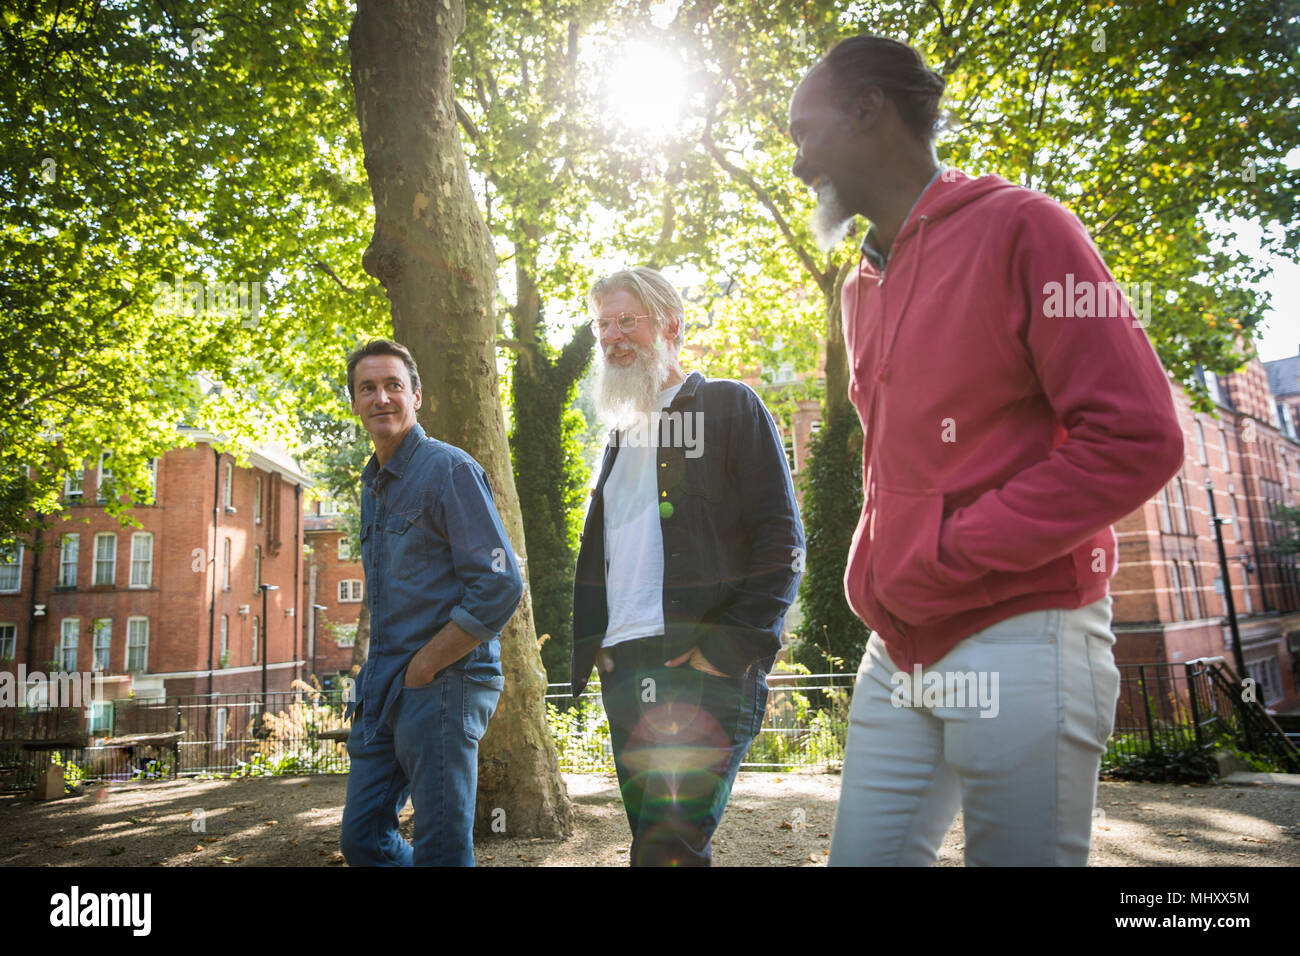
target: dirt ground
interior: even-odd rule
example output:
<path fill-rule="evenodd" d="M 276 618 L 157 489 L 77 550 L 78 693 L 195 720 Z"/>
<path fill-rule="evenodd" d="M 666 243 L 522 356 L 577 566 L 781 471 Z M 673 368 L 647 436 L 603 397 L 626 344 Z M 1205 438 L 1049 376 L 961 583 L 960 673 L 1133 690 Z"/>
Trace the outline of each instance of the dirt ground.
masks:
<path fill-rule="evenodd" d="M 337 844 L 347 778 L 326 776 L 152 782 L 88 788 L 84 794 L 41 803 L 21 794 L 0 794 L 0 866 L 345 866 Z M 1190 785 L 1102 782 L 1089 864 L 1096 866 L 1300 866 L 1300 787 L 1265 783 Z M 727 811 L 714 839 L 716 866 L 822 866 L 825 862 L 841 778 L 833 775 L 745 773 L 739 777 Z M 564 775 L 578 816 L 574 834 L 564 841 L 499 838 L 481 842 L 475 853 L 480 866 L 626 866 L 630 837 L 613 775 Z M 960 816 L 943 844 L 939 866 L 962 866 L 963 833 Z M 402 815 L 405 835 L 411 837 L 410 805 Z"/>

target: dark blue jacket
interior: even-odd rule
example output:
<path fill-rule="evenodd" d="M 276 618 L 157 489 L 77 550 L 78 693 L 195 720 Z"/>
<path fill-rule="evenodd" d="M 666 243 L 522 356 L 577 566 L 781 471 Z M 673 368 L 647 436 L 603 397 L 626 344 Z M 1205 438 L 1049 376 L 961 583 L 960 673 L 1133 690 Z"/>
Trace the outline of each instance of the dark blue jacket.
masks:
<path fill-rule="evenodd" d="M 730 676 L 740 674 L 758 660 L 769 666 L 781 647 L 784 618 L 797 593 L 804 565 L 805 541 L 787 461 L 774 421 L 755 391 L 732 380 L 708 380 L 695 371 L 688 376 L 662 418 L 656 459 L 663 544 L 663 611 L 665 634 L 662 639 L 666 660 L 697 646 L 712 665 Z M 619 449 L 612 441 L 606 450 L 587 516 L 576 566 L 571 680 L 575 697 L 585 688 L 608 623 L 605 578 L 603 491 Z M 683 447 L 679 425 L 688 414 L 702 425 L 702 435 L 695 434 L 696 447 Z"/>

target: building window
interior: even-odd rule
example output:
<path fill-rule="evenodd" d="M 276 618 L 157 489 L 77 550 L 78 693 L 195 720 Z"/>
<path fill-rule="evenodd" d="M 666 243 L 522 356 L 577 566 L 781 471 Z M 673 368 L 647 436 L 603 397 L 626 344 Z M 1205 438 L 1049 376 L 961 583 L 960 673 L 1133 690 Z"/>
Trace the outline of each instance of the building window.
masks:
<path fill-rule="evenodd" d="M 1203 370 L 1202 375 L 1210 397 L 1217 404 L 1223 404 L 1223 399 L 1217 376 L 1216 374 L 1207 370 Z"/>
<path fill-rule="evenodd" d="M 215 721 L 215 743 L 218 745 L 224 745 L 226 737 L 228 722 L 228 708 L 223 707 L 217 709 Z"/>
<path fill-rule="evenodd" d="M 58 580 L 58 587 L 75 587 L 77 583 L 77 574 L 79 543 L 79 534 L 64 534 L 62 539 Z"/>
<path fill-rule="evenodd" d="M 1202 424 L 1198 415 L 1195 424 L 1195 434 L 1198 451 L 1199 462 L 1203 465 L 1209 465 L 1206 448 L 1204 432 Z"/>
<path fill-rule="evenodd" d="M 1189 578 L 1188 576 L 1191 618 L 1198 619 L 1202 618 L 1201 599 L 1199 592 L 1199 580 L 1194 562 L 1188 562 L 1188 568 Z"/>
<path fill-rule="evenodd" d="M 1160 529 L 1163 533 L 1172 533 L 1171 515 L 1168 498 L 1168 492 L 1166 488 L 1162 487 L 1158 493 L 1156 499 L 1157 511 L 1159 519 Z"/>
<path fill-rule="evenodd" d="M 157 459 L 151 459 L 147 466 L 148 475 L 146 488 L 137 490 L 135 497 L 136 502 L 142 504 L 152 504 L 156 502 L 157 480 Z"/>
<path fill-rule="evenodd" d="M 69 502 L 78 502 L 83 499 L 84 491 L 84 469 L 71 469 L 65 477 L 64 499 Z"/>
<path fill-rule="evenodd" d="M 148 670 L 149 619 L 142 617 L 133 617 L 128 620 L 127 649 L 126 667 L 129 672 L 136 673 L 144 673 Z"/>
<path fill-rule="evenodd" d="M 23 549 L 21 542 L 10 541 L 0 543 L 0 592 L 16 592 L 20 590 Z"/>
<path fill-rule="evenodd" d="M 115 581 L 116 535 L 112 533 L 95 534 L 94 542 L 95 548 L 95 557 L 93 579 L 93 585 L 112 585 Z"/>
<path fill-rule="evenodd" d="M 336 624 L 332 626 L 335 641 L 338 647 L 351 647 L 355 645 L 358 626 L 355 622 L 350 624 Z"/>
<path fill-rule="evenodd" d="M 362 599 L 362 589 L 363 581 L 356 579 L 340 581 L 338 587 L 338 599 L 340 603 L 347 603 L 360 602 Z"/>
<path fill-rule="evenodd" d="M 103 504 L 107 502 L 108 498 L 108 485 L 111 484 L 112 476 L 112 472 L 108 464 L 111 457 L 110 453 L 106 452 L 101 455 L 97 483 L 97 502 Z"/>
<path fill-rule="evenodd" d="M 1171 606 L 1173 620 L 1181 620 L 1187 618 L 1184 600 L 1181 577 L 1177 562 L 1170 562 L 1171 584 L 1172 589 L 1171 596 Z"/>
<path fill-rule="evenodd" d="M 260 524 L 262 521 L 262 507 L 263 481 L 260 476 L 255 476 L 253 511 L 253 519 L 255 524 Z"/>
<path fill-rule="evenodd" d="M 137 532 L 132 535 L 131 556 L 131 569 L 129 586 L 133 588 L 147 588 L 151 586 L 152 576 L 153 544 L 153 534 L 146 532 Z"/>
<path fill-rule="evenodd" d="M 259 652 L 260 620 L 255 615 L 252 619 L 252 663 L 259 663 Z"/>
<path fill-rule="evenodd" d="M 91 736 L 103 732 L 112 732 L 113 705 L 111 701 L 91 701 L 89 708 L 87 731 Z"/>
<path fill-rule="evenodd" d="M 231 541 L 228 537 L 223 540 L 223 590 L 228 591 L 231 589 Z"/>
<path fill-rule="evenodd" d="M 1189 529 L 1186 502 L 1184 497 L 1182 477 L 1178 477 L 1173 481 L 1174 503 L 1174 512 L 1177 518 L 1179 533 L 1185 535 L 1189 533 Z"/>
<path fill-rule="evenodd" d="M 219 652 L 218 657 L 220 662 L 224 658 L 228 652 L 228 615 L 222 614 L 221 621 L 219 639 Z"/>
<path fill-rule="evenodd" d="M 347 535 L 341 535 L 338 540 L 338 557 L 340 561 L 349 562 L 352 560 L 352 554 L 350 546 L 350 540 Z"/>
<path fill-rule="evenodd" d="M 1228 448 L 1226 440 L 1226 433 L 1224 428 L 1221 424 L 1218 429 L 1219 442 L 1222 459 L 1222 467 L 1225 473 L 1230 471 L 1229 457 Z"/>
<path fill-rule="evenodd" d="M 228 511 L 232 510 L 233 463 L 227 460 L 224 464 L 224 475 L 223 506 Z"/>
<path fill-rule="evenodd" d="M 792 473 L 797 472 L 797 464 L 795 442 L 793 431 L 783 439 L 783 443 L 788 466 Z"/>
<path fill-rule="evenodd" d="M 17 627 L 15 623 L 0 623 L 0 661 L 12 661 L 16 655 L 16 643 Z"/>
<path fill-rule="evenodd" d="M 58 659 L 58 663 L 61 669 L 66 672 L 74 672 L 77 668 L 77 654 L 79 638 L 79 618 L 68 618 L 61 621 L 61 638 Z"/>
<path fill-rule="evenodd" d="M 261 584 L 261 576 L 262 550 L 260 545 L 254 546 L 254 590 L 255 594 L 260 590 Z"/>
<path fill-rule="evenodd" d="M 1243 533 L 1239 516 L 1236 497 L 1231 484 L 1229 487 L 1229 500 L 1230 504 L 1231 520 L 1234 530 L 1234 540 L 1239 542 L 1243 540 Z"/>
<path fill-rule="evenodd" d="M 1245 610 L 1248 615 L 1253 613 L 1253 601 L 1250 588 L 1250 581 L 1249 576 L 1244 566 L 1241 570 L 1243 586 Z"/>
<path fill-rule="evenodd" d="M 334 499 L 325 499 L 320 502 L 319 507 L 319 515 L 324 516 L 332 516 L 340 514 L 338 504 Z"/>
<path fill-rule="evenodd" d="M 1226 617 L 1228 613 L 1227 600 L 1223 584 L 1223 578 L 1221 574 L 1216 573 L 1214 581 L 1214 591 L 1219 596 L 1221 608 L 1221 615 Z"/>
<path fill-rule="evenodd" d="M 111 619 L 97 619 L 94 623 L 93 664 L 92 670 L 101 671 L 109 671 L 111 667 Z"/>

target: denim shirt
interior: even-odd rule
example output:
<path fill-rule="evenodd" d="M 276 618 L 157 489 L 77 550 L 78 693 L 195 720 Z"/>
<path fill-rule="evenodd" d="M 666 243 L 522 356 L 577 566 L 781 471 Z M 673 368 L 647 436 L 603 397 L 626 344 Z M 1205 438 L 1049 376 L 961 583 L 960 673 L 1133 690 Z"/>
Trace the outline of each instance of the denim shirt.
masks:
<path fill-rule="evenodd" d="M 483 643 L 453 665 L 469 679 L 504 688 L 498 636 L 515 611 L 522 596 L 521 574 L 483 469 L 463 450 L 430 437 L 415 423 L 387 464 L 381 467 L 373 454 L 361 476 L 361 553 L 370 613 L 370 646 L 367 660 L 360 673 L 347 717 L 360 707 L 364 740 L 370 742 L 401 690 L 410 658 L 451 620 Z"/>

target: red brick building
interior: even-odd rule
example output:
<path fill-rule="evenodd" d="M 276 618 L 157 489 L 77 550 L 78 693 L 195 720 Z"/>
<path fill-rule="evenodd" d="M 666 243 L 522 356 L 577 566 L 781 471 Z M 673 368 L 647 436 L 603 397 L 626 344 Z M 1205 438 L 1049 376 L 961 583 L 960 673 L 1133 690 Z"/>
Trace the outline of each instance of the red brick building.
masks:
<path fill-rule="evenodd" d="M 197 429 L 182 429 L 195 444 L 175 449 L 154 462 L 155 502 L 130 509 L 141 528 L 131 529 L 105 513 L 98 491 L 101 472 L 111 460 L 68 477 L 64 493 L 65 508 L 43 534 L 44 548 L 10 547 L 0 564 L 0 668 L 12 671 L 104 671 L 106 697 L 156 697 L 214 692 L 240 693 L 267 689 L 283 691 L 302 670 L 302 491 L 310 483 L 290 458 L 271 448 L 251 453 L 246 467 L 212 448 L 214 437 Z"/>
<path fill-rule="evenodd" d="M 305 623 L 307 671 L 315 673 L 323 683 L 326 677 L 349 673 L 365 589 L 364 575 L 355 541 L 347 536 L 344 521 L 334 501 L 322 501 L 309 504 L 304 520 L 306 555 L 304 607 L 312 612 Z"/>

